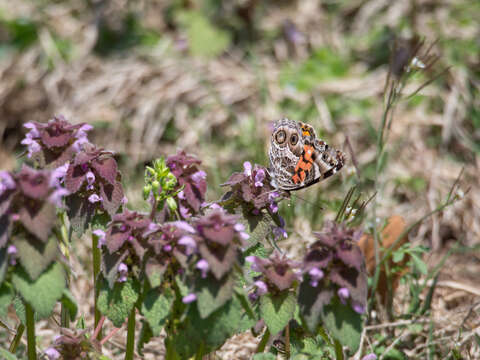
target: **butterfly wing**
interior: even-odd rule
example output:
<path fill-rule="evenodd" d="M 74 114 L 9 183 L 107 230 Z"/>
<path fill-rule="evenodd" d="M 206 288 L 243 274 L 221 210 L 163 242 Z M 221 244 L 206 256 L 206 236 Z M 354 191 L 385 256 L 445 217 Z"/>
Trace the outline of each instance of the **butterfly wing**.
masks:
<path fill-rule="evenodd" d="M 342 168 L 345 161 L 345 156 L 341 151 L 330 148 L 325 142 L 316 138 L 316 134 L 314 130 L 310 125 L 299 122 L 295 122 L 288 119 L 282 119 L 275 123 L 272 135 L 269 154 L 270 160 L 270 174 L 273 180 L 273 185 L 281 189 L 288 191 L 292 191 L 302 189 L 329 177 L 334 174 Z"/>

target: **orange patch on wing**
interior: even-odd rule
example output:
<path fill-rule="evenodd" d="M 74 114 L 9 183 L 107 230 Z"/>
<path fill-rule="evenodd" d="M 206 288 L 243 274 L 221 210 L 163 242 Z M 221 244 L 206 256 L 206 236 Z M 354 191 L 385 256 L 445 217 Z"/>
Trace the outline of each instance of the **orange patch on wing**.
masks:
<path fill-rule="evenodd" d="M 295 173 L 295 175 L 293 175 L 292 179 L 295 184 L 299 183 L 301 181 L 299 175 L 298 177 L 298 173 Z"/>
<path fill-rule="evenodd" d="M 300 177 L 302 182 L 305 180 L 306 176 L 306 175 L 305 171 L 300 171 Z"/>
<path fill-rule="evenodd" d="M 308 145 L 305 145 L 304 148 L 304 156 L 303 156 L 306 161 L 311 162 L 312 162 L 313 147 Z"/>

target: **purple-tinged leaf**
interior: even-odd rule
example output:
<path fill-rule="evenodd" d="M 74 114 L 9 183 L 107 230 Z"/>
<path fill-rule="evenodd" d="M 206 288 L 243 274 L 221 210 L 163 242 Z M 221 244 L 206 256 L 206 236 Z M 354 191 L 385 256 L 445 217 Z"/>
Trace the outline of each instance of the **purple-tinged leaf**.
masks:
<path fill-rule="evenodd" d="M 339 286 L 339 287 L 348 289 L 349 294 L 352 301 L 364 307 L 365 309 L 367 298 L 368 288 L 366 271 L 360 272 L 352 268 L 337 266 L 331 269 L 329 277 L 331 281 Z"/>
<path fill-rule="evenodd" d="M 42 203 L 32 203 L 36 206 L 28 207 L 22 207 L 19 211 L 19 219 L 25 228 L 32 234 L 45 243 L 47 241 L 50 234 L 52 228 L 56 220 L 56 214 L 54 206 L 48 202 L 44 202 L 42 207 Z"/>
<path fill-rule="evenodd" d="M 106 245 L 109 252 L 111 254 L 119 250 L 124 244 L 128 239 L 131 233 L 131 229 L 123 224 L 121 225 L 116 224 L 109 227 L 106 233 Z"/>
<path fill-rule="evenodd" d="M 233 266 L 236 262 L 237 256 L 237 251 L 236 246 L 232 245 L 228 246 L 220 246 L 219 247 L 217 243 L 210 247 L 205 243 L 199 244 L 199 251 L 201 255 L 208 263 L 210 267 L 211 271 L 217 280 L 221 279 Z"/>
<path fill-rule="evenodd" d="M 96 170 L 97 174 L 105 180 L 112 185 L 115 185 L 116 181 L 117 171 L 117 163 L 114 158 L 105 158 L 101 159 L 97 159 L 94 161 L 92 161 L 92 167 Z"/>
<path fill-rule="evenodd" d="M 4 247 L 5 247 L 6 244 L 11 232 L 11 228 L 10 224 L 9 215 L 5 214 L 5 215 L 0 216 L 0 249 Z"/>
<path fill-rule="evenodd" d="M 72 194 L 78 192 L 86 180 L 86 176 L 85 176 L 88 171 L 88 169 L 81 166 L 75 166 L 70 164 L 67 171 L 65 179 L 65 186 L 68 191 Z"/>
<path fill-rule="evenodd" d="M 232 297 L 235 283 L 234 279 L 232 275 L 228 275 L 221 279 L 217 279 L 210 275 L 204 278 L 196 278 L 195 285 L 195 293 L 197 296 L 197 307 L 201 318 L 205 319 L 216 310 L 225 304 Z"/>
<path fill-rule="evenodd" d="M 109 214 L 109 215 L 113 217 L 122 203 L 122 200 L 124 196 L 123 188 L 120 182 L 116 181 L 114 185 L 101 183 L 100 188 L 100 195 L 102 199 L 102 203 L 104 208 Z"/>
<path fill-rule="evenodd" d="M 68 208 L 67 213 L 74 231 L 78 234 L 87 229 L 89 225 L 92 221 L 95 214 L 95 210 L 98 209 L 96 205 L 89 202 L 88 199 L 79 196 L 75 194 L 66 197 L 65 200 L 67 208 Z"/>
<path fill-rule="evenodd" d="M 17 182 L 19 186 L 20 191 L 26 196 L 32 199 L 45 199 L 48 195 L 50 191 L 49 183 L 50 177 L 48 172 L 39 170 L 35 170 L 29 167 L 24 165 L 21 170 L 17 175 Z"/>
<path fill-rule="evenodd" d="M 333 250 L 325 246 L 320 242 L 318 241 L 312 245 L 310 249 L 307 253 L 304 259 L 304 270 L 307 271 L 313 268 L 326 268 L 333 259 Z"/>
<path fill-rule="evenodd" d="M 363 265 L 365 265 L 365 261 L 364 256 L 361 250 L 358 245 L 350 240 L 344 240 L 337 244 L 337 250 L 336 254 L 339 259 L 346 265 L 354 268 L 358 271 L 361 271 Z"/>
<path fill-rule="evenodd" d="M 71 132 L 64 129 L 62 126 L 53 125 L 40 131 L 40 137 L 43 144 L 48 148 L 54 148 L 63 147 L 67 145 L 73 137 Z"/>

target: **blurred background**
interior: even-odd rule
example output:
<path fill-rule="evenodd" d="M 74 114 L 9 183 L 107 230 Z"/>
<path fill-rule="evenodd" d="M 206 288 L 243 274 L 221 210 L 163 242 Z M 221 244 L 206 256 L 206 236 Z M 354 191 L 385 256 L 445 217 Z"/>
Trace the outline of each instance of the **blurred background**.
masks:
<path fill-rule="evenodd" d="M 95 126 L 92 139 L 98 145 L 115 152 L 123 172 L 126 191 L 132 205 L 142 207 L 141 193 L 144 165 L 160 156 L 166 156 L 181 148 L 199 157 L 208 175 L 208 200 L 217 200 L 222 194 L 221 184 L 235 171 L 241 171 L 244 160 L 268 165 L 267 152 L 272 122 L 284 116 L 311 124 L 321 138 L 355 158 L 358 163 L 357 171 L 350 160 L 340 175 L 299 193 L 307 202 L 295 198 L 282 205 L 281 213 L 286 219 L 290 239 L 284 244 L 293 256 L 300 256 L 305 244 L 312 240 L 311 230 L 320 230 L 323 219 L 332 219 L 350 185 L 359 184 L 368 196 L 377 191 L 377 216 L 382 220 L 394 214 L 402 215 L 409 224 L 435 208 L 446 195 L 463 167 L 464 172 L 460 185 L 466 195 L 463 200 L 427 220 L 411 234 L 410 241 L 432 248 L 424 260 L 432 267 L 453 243 L 461 248 L 448 259 L 443 279 L 470 287 L 468 291 L 441 287 L 434 304 L 440 327 L 458 326 L 444 316 L 453 309 L 465 309 L 480 298 L 478 275 L 480 271 L 480 186 L 479 182 L 480 122 L 480 2 L 468 0 L 350 0 L 278 0 L 274 1 L 242 0 L 173 0 L 90 0 L 86 1 L 24 0 L 0 0 L 0 168 L 7 169 L 17 168 L 22 150 L 20 142 L 25 133 L 22 124 L 28 121 L 45 121 L 61 113 L 72 123 L 87 122 Z M 388 140 L 388 149 L 381 173 L 381 188 L 373 189 L 377 132 L 384 108 L 383 96 L 393 42 L 413 39 L 417 35 L 425 39 L 439 59 L 436 64 L 415 76 L 406 88 L 413 90 L 448 67 L 442 75 L 396 108 Z M 352 149 L 345 145 L 348 137 Z"/>

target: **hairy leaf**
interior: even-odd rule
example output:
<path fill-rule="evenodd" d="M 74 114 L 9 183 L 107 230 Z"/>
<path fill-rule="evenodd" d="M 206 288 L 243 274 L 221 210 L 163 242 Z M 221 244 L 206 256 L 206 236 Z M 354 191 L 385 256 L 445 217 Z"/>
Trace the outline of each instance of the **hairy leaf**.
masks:
<path fill-rule="evenodd" d="M 288 323 L 293 317 L 296 305 L 295 295 L 289 291 L 284 291 L 277 294 L 266 294 L 260 298 L 260 314 L 272 335 L 276 334 L 283 330 Z"/>
<path fill-rule="evenodd" d="M 19 261 L 22 265 L 32 280 L 35 280 L 55 259 L 59 253 L 56 239 L 51 236 L 47 243 L 38 242 L 33 236 L 29 236 L 15 239 L 15 245 L 17 248 Z"/>
<path fill-rule="evenodd" d="M 332 290 L 326 289 L 320 284 L 316 287 L 311 286 L 308 281 L 303 281 L 299 290 L 298 301 L 300 309 L 300 313 L 306 324 L 308 329 L 313 333 L 316 333 L 317 327 L 321 321 L 320 317 L 325 306 L 329 304 L 334 294 Z"/>
<path fill-rule="evenodd" d="M 114 185 L 116 181 L 117 171 L 117 164 L 114 158 L 105 158 L 101 159 L 97 159 L 92 162 L 92 166 L 96 171 L 99 176 L 112 185 Z"/>
<path fill-rule="evenodd" d="M 334 297 L 332 303 L 324 307 L 324 311 L 322 313 L 322 318 L 324 326 L 334 338 L 338 340 L 343 346 L 346 346 L 350 349 L 351 353 L 355 353 L 359 347 L 362 330 L 362 320 L 361 315 L 352 310 L 350 306 L 341 304 L 337 297 Z"/>
<path fill-rule="evenodd" d="M 197 304 L 200 316 L 203 318 L 207 317 L 212 313 L 226 303 L 232 297 L 234 284 L 233 276 L 227 275 L 220 280 L 216 280 L 213 276 L 209 275 L 204 279 L 196 279 L 195 288 L 195 292 L 197 295 Z"/>
<path fill-rule="evenodd" d="M 61 264 L 57 263 L 53 263 L 35 280 L 31 279 L 23 267 L 17 265 L 12 275 L 12 282 L 19 294 L 20 293 L 24 300 L 28 302 L 32 307 L 34 311 L 38 313 L 39 318 L 45 318 L 49 316 L 53 310 L 55 303 L 62 297 L 66 284 L 64 270 Z"/>
<path fill-rule="evenodd" d="M 146 295 L 142 303 L 141 311 L 149 325 L 153 336 L 158 336 L 162 329 L 170 312 L 172 304 L 175 298 L 174 293 L 168 289 L 163 291 L 158 288 L 150 290 Z"/>
<path fill-rule="evenodd" d="M 115 327 L 120 327 L 124 323 L 138 299 L 140 291 L 140 284 L 135 279 L 129 279 L 125 282 L 121 283 L 116 282 L 112 290 L 105 279 L 101 281 L 98 299 L 98 307 L 101 313 L 105 315 L 109 319 L 110 319 Z"/>
<path fill-rule="evenodd" d="M 14 293 L 12 288 L 11 285 L 7 284 L 8 283 L 3 283 L 0 287 L 0 318 L 5 318 L 9 306 L 12 302 L 14 297 Z"/>

